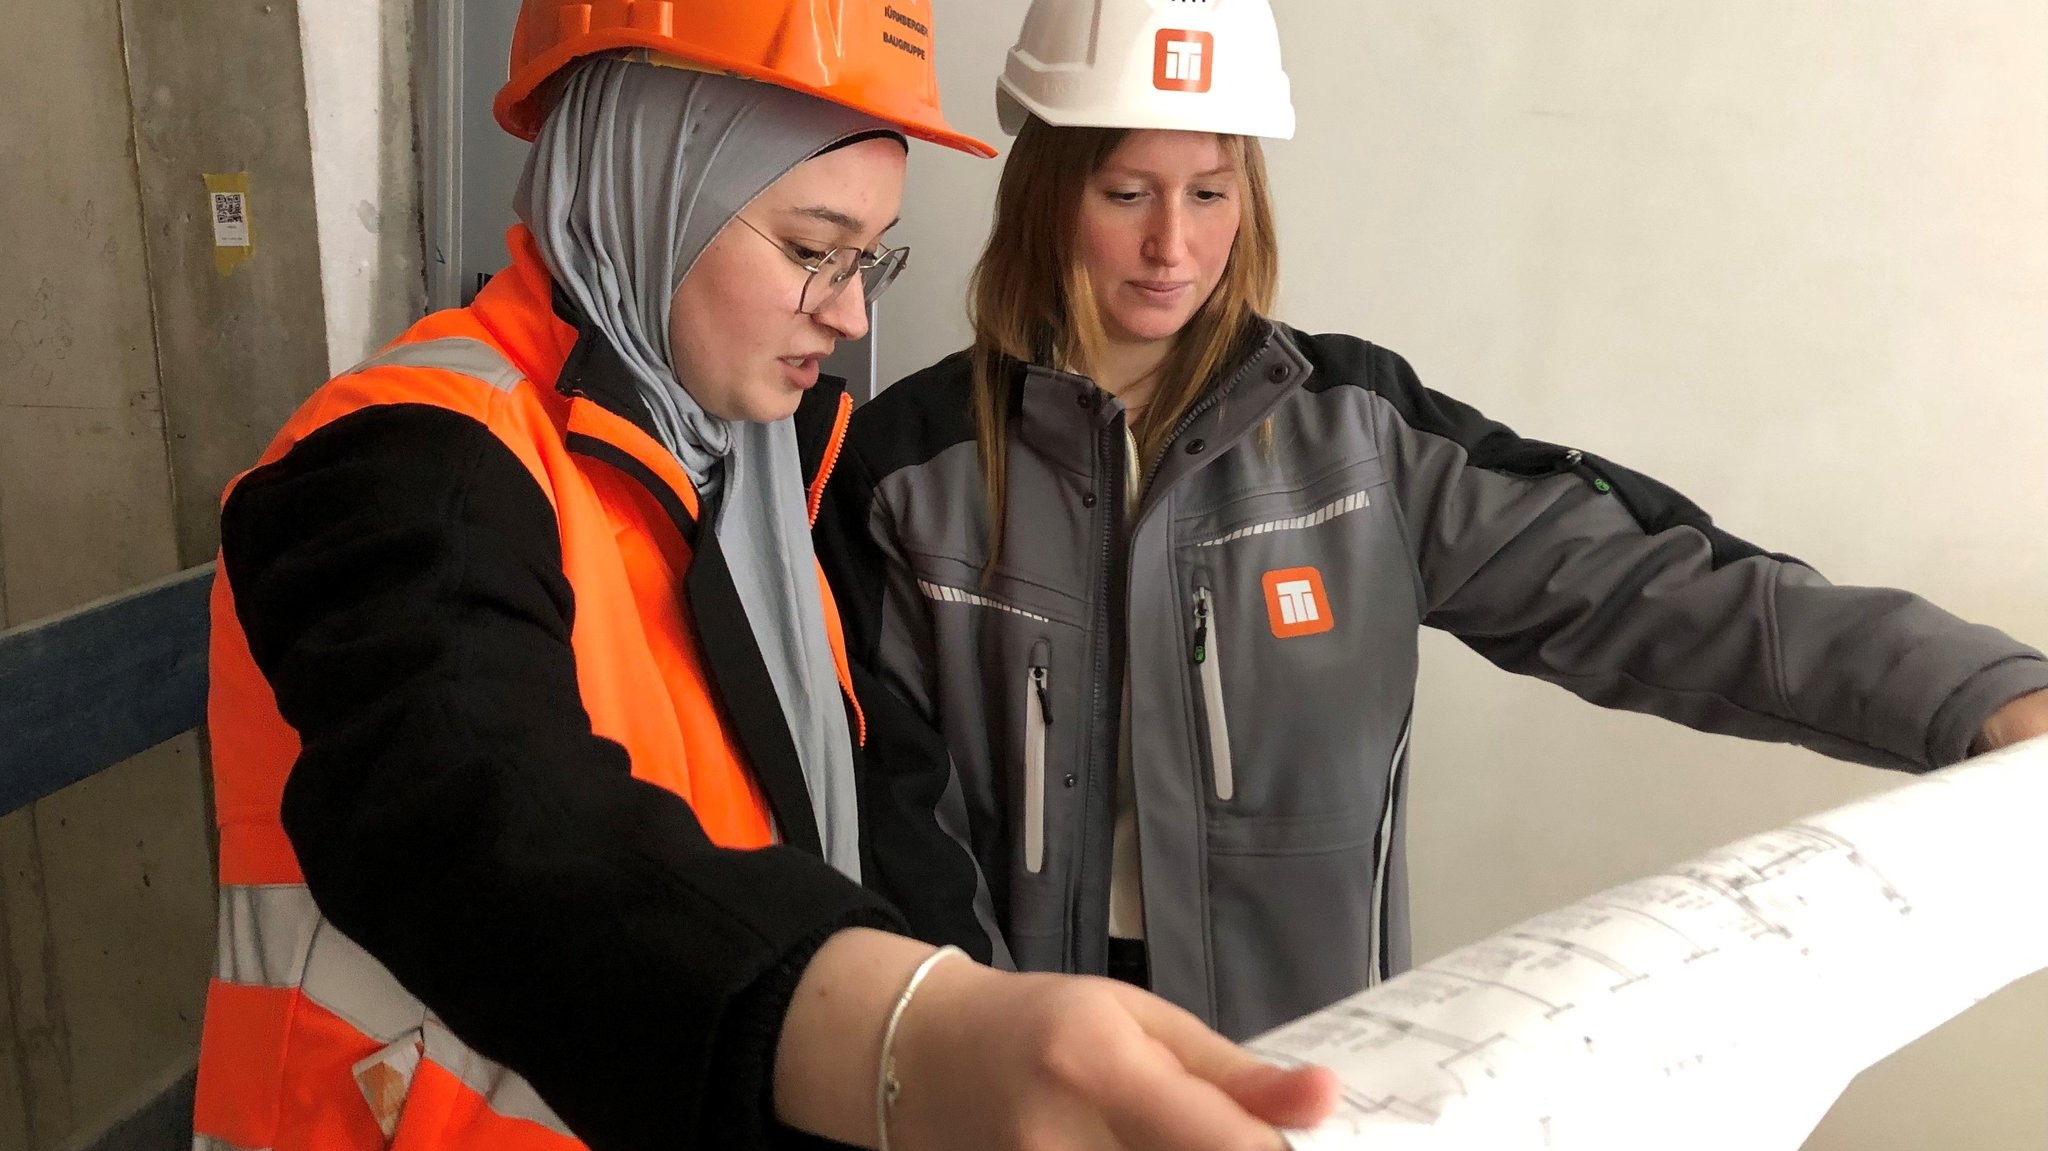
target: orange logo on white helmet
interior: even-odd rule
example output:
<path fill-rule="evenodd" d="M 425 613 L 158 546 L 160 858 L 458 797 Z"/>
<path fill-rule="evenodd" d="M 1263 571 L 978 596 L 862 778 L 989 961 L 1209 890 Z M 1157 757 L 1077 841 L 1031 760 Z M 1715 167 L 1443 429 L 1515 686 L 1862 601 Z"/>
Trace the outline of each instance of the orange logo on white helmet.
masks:
<path fill-rule="evenodd" d="M 1213 72 L 1215 47 L 1213 37 L 1209 32 L 1169 28 L 1159 30 L 1155 38 L 1154 87 L 1164 91 L 1203 93 L 1209 91 Z"/>
<path fill-rule="evenodd" d="M 1291 138 L 1296 127 L 1289 79 L 1284 70 L 1272 0 L 1031 0 L 997 86 L 997 111 L 1003 131 L 1015 135 L 1033 117 L 1055 127 L 1157 129 L 1276 138 Z"/>

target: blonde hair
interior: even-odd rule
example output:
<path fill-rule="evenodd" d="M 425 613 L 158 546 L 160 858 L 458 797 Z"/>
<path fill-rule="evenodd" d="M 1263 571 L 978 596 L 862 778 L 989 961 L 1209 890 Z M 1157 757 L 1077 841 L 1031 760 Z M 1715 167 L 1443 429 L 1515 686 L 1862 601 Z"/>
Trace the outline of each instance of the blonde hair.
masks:
<path fill-rule="evenodd" d="M 990 238 L 972 276 L 968 304 L 975 337 L 970 356 L 975 423 L 992 531 L 987 574 L 995 569 L 1006 508 L 1006 454 L 1011 375 L 1016 365 L 1037 362 L 1090 373 L 1107 341 L 1091 282 L 1081 261 L 1077 237 L 1081 204 L 1088 182 L 1130 134 L 1130 129 L 1053 127 L 1034 117 L 1027 121 L 1005 161 Z M 1183 416 L 1241 354 L 1241 345 L 1256 318 L 1271 308 L 1278 277 L 1277 237 L 1263 150 L 1255 137 L 1218 136 L 1235 167 L 1243 201 L 1240 226 L 1218 285 L 1179 333 L 1158 374 L 1153 394 L 1132 429 L 1143 462 L 1154 460 Z"/>

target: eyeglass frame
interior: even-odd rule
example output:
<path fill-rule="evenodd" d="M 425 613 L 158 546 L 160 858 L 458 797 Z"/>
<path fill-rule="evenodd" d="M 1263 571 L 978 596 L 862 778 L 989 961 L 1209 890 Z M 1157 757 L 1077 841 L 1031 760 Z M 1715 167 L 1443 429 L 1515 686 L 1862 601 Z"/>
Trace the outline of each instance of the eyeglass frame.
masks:
<path fill-rule="evenodd" d="M 790 249 L 788 242 L 776 239 L 741 216 L 735 214 L 734 219 L 768 242 L 787 259 L 809 273 L 800 296 L 797 314 L 815 316 L 831 305 L 846 290 L 846 286 L 857 276 L 894 260 L 894 267 L 871 288 L 863 279 L 864 302 L 870 304 L 882 295 L 907 266 L 910 249 L 907 245 L 894 247 L 883 246 L 879 253 L 842 245 L 831 248 L 812 261 L 806 261 Z M 809 293 L 828 264 L 842 250 L 856 253 L 852 267 L 842 278 L 827 281 L 830 292 L 814 306 L 807 306 Z"/>

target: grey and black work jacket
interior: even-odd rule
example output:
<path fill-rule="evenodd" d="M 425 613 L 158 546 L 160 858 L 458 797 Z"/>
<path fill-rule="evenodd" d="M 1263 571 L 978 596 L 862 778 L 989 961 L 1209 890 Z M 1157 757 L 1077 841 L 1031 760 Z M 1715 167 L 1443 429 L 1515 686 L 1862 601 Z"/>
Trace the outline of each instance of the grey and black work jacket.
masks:
<path fill-rule="evenodd" d="M 1807 565 L 1733 538 L 1671 488 L 1588 453 L 1527 439 L 1421 384 L 1400 356 L 1357 339 L 1260 324 L 1240 361 L 1183 419 L 1150 475 L 1140 510 L 1125 523 L 1125 411 L 1087 378 L 1022 364 L 1014 372 L 1005 523 L 989 523 L 964 353 L 900 382 L 856 413 L 820 526 L 819 548 L 839 595 L 870 731 L 862 798 L 865 874 L 927 936 L 1027 970 L 1103 971 L 1125 662 L 1146 933 L 1153 989 L 1240 1040 L 1342 997 L 1409 963 L 1402 805 L 1421 625 L 1445 629 L 1502 668 L 1544 678 L 1600 705 L 1654 713 L 1703 730 L 1798 744 L 1858 762 L 1917 771 L 1959 760 L 1990 712 L 2048 681 L 2042 654 L 1899 590 L 1832 586 Z"/>

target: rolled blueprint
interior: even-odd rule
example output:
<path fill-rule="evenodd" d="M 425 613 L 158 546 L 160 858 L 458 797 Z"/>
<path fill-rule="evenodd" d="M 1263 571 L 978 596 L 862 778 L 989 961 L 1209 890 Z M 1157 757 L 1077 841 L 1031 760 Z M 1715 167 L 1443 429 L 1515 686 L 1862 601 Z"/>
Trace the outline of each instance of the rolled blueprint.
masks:
<path fill-rule="evenodd" d="M 1288 1136 L 1298 1151 L 1517 1151 L 1540 1148 L 1558 1151 L 1796 1151 L 1855 1074 L 2015 980 L 2048 965 L 2048 739 L 2040 739 L 1919 778 L 1895 790 L 1756 836 L 1521 924 L 1268 1033 L 1248 1046 L 1275 1063 L 1330 1065 L 1345 1083 L 1343 1105 L 1328 1124 Z"/>

